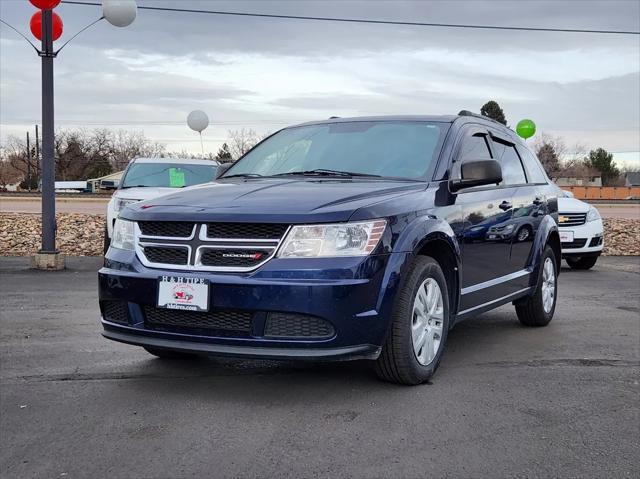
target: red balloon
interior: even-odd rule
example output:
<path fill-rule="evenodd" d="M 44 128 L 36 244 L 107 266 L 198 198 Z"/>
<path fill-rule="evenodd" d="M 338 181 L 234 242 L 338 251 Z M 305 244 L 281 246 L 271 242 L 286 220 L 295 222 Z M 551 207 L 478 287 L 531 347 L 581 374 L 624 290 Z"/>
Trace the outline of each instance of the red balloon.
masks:
<path fill-rule="evenodd" d="M 36 8 L 43 9 L 52 9 L 56 7 L 60 2 L 62 0 L 30 0 L 30 3 L 36 7 Z"/>
<path fill-rule="evenodd" d="M 30 21 L 30 29 L 32 33 L 38 40 L 42 40 L 42 11 L 37 11 L 39 12 L 34 13 Z M 59 39 L 63 32 L 63 24 L 62 20 L 59 15 L 52 11 L 53 29 L 53 41 Z"/>

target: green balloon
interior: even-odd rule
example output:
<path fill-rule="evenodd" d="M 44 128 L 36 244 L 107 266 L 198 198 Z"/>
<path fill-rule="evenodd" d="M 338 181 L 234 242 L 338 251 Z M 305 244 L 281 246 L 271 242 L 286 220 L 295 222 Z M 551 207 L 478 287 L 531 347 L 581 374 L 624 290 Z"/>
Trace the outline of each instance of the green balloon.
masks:
<path fill-rule="evenodd" d="M 523 119 L 517 124 L 516 129 L 517 134 L 525 140 L 531 137 L 535 134 L 536 130 L 536 126 L 534 122 L 529 119 Z"/>

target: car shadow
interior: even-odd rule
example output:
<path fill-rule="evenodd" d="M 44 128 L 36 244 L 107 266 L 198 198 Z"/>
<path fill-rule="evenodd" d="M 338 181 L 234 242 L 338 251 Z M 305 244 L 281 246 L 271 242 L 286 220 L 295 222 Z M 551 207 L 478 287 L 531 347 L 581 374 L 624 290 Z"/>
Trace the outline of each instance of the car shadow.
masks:
<path fill-rule="evenodd" d="M 360 391 L 398 390 L 400 386 L 380 381 L 373 370 L 373 362 L 364 360 L 327 362 L 309 361 L 290 361 L 256 360 L 214 357 L 201 357 L 183 360 L 168 360 L 149 357 L 133 364 L 131 379 L 155 379 L 151 381 L 134 381 L 135 386 L 147 391 L 155 390 L 157 394 L 166 394 L 187 397 L 202 395 L 216 400 L 225 399 L 255 403 L 261 397 L 267 402 L 284 394 L 289 398 L 306 397 L 310 394 L 320 394 L 325 396 L 334 390 L 344 391 L 348 388 Z M 517 330 L 526 330 L 518 323 L 513 308 L 497 310 L 459 324 L 450 332 L 443 362 L 434 379 L 436 384 L 442 374 L 456 374 L 452 370 L 462 367 L 473 367 L 479 357 L 484 357 L 487 342 L 499 345 L 505 336 L 517 334 Z M 487 362 L 496 360 L 495 356 L 485 358 Z"/>

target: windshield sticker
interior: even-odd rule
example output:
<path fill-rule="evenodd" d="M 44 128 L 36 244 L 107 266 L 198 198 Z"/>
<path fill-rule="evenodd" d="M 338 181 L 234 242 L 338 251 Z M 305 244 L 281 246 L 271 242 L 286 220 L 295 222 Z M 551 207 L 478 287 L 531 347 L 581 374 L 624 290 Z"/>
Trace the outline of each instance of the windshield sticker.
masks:
<path fill-rule="evenodd" d="M 175 188 L 185 187 L 185 176 L 184 171 L 178 168 L 169 168 L 169 186 Z"/>

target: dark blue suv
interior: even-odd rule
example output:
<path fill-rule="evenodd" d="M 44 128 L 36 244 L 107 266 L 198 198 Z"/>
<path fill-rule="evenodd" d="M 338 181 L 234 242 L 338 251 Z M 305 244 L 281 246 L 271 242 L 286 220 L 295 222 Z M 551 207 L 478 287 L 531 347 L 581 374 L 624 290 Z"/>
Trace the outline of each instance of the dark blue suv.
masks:
<path fill-rule="evenodd" d="M 120 213 L 99 279 L 99 297 L 105 338 L 140 346 L 158 357 L 182 357 L 198 354 L 291 359 L 372 359 L 381 379 L 412 385 L 429 380 L 439 365 L 450 329 L 459 321 L 511 302 L 524 326 L 545 326 L 554 315 L 561 248 L 556 221 L 558 188 L 548 179 L 533 153 L 510 129 L 492 120 L 464 111 L 454 116 L 411 116 L 332 119 L 285 128 L 265 139 L 219 176 L 216 181 L 127 207 Z M 523 222 L 517 211 L 535 211 Z"/>

